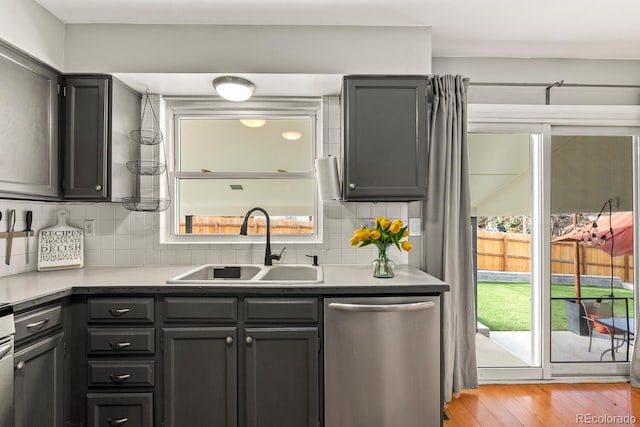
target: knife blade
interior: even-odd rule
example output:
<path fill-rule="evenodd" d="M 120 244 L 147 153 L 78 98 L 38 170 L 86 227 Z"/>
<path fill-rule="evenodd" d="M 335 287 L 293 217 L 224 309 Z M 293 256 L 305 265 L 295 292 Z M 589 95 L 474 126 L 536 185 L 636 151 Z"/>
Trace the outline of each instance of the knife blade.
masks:
<path fill-rule="evenodd" d="M 6 252 L 5 261 L 6 265 L 10 265 L 11 252 L 12 248 L 12 243 L 15 224 L 15 210 L 13 209 L 9 211 L 8 222 L 9 226 L 8 228 L 8 232 Z"/>
<path fill-rule="evenodd" d="M 29 264 L 29 244 L 30 238 L 29 234 L 31 230 L 31 229 L 33 214 L 31 210 L 27 210 L 26 213 L 26 237 L 25 235 L 26 241 L 26 264 Z"/>

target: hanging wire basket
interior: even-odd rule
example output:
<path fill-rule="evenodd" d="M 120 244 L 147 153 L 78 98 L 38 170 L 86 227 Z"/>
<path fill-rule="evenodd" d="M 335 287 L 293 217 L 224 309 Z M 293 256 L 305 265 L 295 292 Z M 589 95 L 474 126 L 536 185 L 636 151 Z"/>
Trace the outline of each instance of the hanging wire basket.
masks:
<path fill-rule="evenodd" d="M 131 211 L 155 212 L 159 212 L 164 211 L 168 208 L 170 203 L 170 199 L 162 198 L 129 197 L 125 198 L 122 198 L 122 203 L 125 208 Z"/>
<path fill-rule="evenodd" d="M 150 102 L 148 89 L 144 96 L 144 104 L 140 121 L 140 125 L 139 129 L 132 130 L 130 133 L 132 140 L 139 144 L 148 145 L 157 145 L 163 141 L 163 135 L 160 129 L 158 118 L 151 102 Z M 145 123 L 145 116 L 150 113 L 153 120 L 150 128 L 143 127 Z"/>
<path fill-rule="evenodd" d="M 140 175 L 160 175 L 166 171 L 166 164 L 164 163 L 152 161 L 135 160 L 133 161 L 128 161 L 126 165 L 129 171 L 135 174 Z"/>
<path fill-rule="evenodd" d="M 139 144 L 148 145 L 157 145 L 163 141 L 163 136 L 160 131 L 156 131 L 144 129 L 138 129 L 130 132 L 130 135 L 133 141 Z"/>

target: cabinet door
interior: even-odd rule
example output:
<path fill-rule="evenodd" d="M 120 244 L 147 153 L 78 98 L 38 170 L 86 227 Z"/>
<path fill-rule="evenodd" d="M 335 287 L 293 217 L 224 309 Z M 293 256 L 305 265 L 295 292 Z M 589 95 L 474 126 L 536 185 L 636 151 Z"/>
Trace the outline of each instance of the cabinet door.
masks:
<path fill-rule="evenodd" d="M 13 198 L 19 197 L 43 199 L 57 198 L 59 192 L 58 115 L 60 80 L 58 75 L 55 71 L 0 41 L 0 118 L 0 195 Z"/>
<path fill-rule="evenodd" d="M 426 87 L 426 77 L 394 77 L 373 78 L 361 77 L 345 77 L 343 91 L 344 137 L 344 168 L 343 193 L 345 200 L 365 200 L 376 201 L 413 200 L 424 199 L 426 192 L 427 110 Z"/>
<path fill-rule="evenodd" d="M 66 79 L 64 146 L 64 199 L 106 200 L 108 196 L 109 159 L 108 150 L 109 138 L 109 102 L 110 78 L 94 78 L 74 77 Z"/>
<path fill-rule="evenodd" d="M 319 381 L 318 377 L 319 363 L 319 336 L 317 327 L 301 327 L 297 328 L 245 328 L 245 394 L 244 411 L 247 427 L 266 427 L 270 426 L 287 427 L 316 427 L 319 423 Z"/>
<path fill-rule="evenodd" d="M 164 427 L 198 426 L 203 427 L 235 427 L 237 423 L 237 402 L 236 327 L 188 327 L 186 328 L 163 328 L 164 380 Z"/>
<path fill-rule="evenodd" d="M 46 426 L 51 427 L 62 427 L 63 423 L 63 360 L 64 356 L 63 333 L 60 333 L 16 352 L 14 360 L 16 364 L 14 386 L 15 418 L 15 427 L 21 427 Z"/>

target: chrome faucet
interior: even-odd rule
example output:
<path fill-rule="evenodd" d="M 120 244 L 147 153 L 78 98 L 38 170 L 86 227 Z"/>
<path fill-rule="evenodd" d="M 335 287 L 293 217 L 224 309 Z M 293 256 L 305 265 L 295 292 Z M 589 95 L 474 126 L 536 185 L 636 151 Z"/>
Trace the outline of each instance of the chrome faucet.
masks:
<path fill-rule="evenodd" d="M 284 252 L 285 248 L 278 254 L 271 254 L 270 235 L 270 218 L 266 210 L 262 208 L 258 207 L 254 207 L 246 213 L 240 229 L 240 235 L 247 235 L 247 231 L 248 221 L 251 214 L 255 211 L 260 211 L 265 215 L 266 219 L 266 245 L 265 252 L 264 265 L 268 266 L 272 265 L 272 260 L 280 260 Z"/>

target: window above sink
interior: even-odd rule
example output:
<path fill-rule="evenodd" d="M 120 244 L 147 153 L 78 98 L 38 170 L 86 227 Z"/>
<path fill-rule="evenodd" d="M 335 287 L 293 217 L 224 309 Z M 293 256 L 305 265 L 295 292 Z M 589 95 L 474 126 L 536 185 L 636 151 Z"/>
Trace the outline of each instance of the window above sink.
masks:
<path fill-rule="evenodd" d="M 250 219 L 248 236 L 239 236 L 240 225 L 247 210 L 257 206 L 264 208 L 270 215 L 273 241 L 277 243 L 315 243 L 321 240 L 321 218 L 312 161 L 319 155 L 321 98 L 264 99 L 239 103 L 199 98 L 167 97 L 167 116 L 173 129 L 169 143 L 170 151 L 169 164 L 172 207 L 164 216 L 161 238 L 161 243 L 262 243 L 266 229 L 265 218 L 258 215 Z"/>

